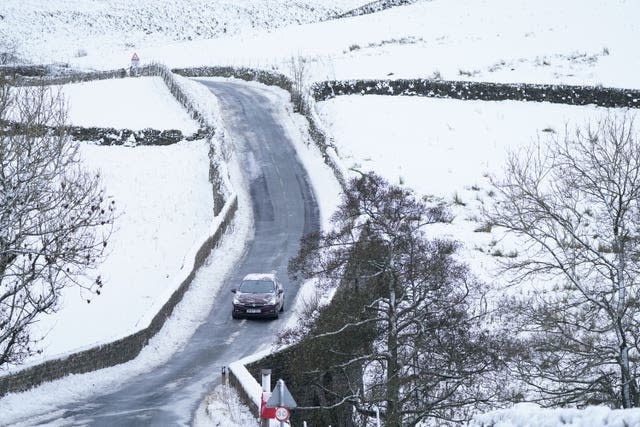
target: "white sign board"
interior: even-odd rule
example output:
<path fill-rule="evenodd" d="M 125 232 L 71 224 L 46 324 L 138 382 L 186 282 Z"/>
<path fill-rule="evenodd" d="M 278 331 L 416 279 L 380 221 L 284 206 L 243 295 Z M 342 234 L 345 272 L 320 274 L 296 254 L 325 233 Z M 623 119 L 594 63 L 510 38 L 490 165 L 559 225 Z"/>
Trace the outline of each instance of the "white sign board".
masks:
<path fill-rule="evenodd" d="M 297 404 L 293 398 L 291 394 L 287 388 L 283 380 L 278 380 L 274 389 L 265 406 L 271 408 L 285 407 L 291 409 L 297 408 Z"/>
<path fill-rule="evenodd" d="M 283 407 L 278 407 L 275 412 L 275 414 L 276 420 L 281 421 L 287 421 L 289 418 L 290 414 L 287 408 Z"/>

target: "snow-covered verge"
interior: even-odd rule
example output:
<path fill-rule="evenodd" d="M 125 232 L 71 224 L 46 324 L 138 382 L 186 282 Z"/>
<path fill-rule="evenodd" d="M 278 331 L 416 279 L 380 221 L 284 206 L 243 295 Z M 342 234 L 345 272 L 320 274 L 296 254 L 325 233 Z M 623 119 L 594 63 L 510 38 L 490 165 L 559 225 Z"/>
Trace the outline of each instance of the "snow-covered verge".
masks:
<path fill-rule="evenodd" d="M 541 408 L 533 404 L 524 403 L 516 405 L 512 408 L 499 410 L 476 416 L 468 425 L 468 427 L 631 427 L 640 426 L 640 409 L 613 410 L 607 407 L 595 406 L 582 409 L 551 409 Z"/>
<path fill-rule="evenodd" d="M 204 410 L 197 412 L 193 424 L 194 427 L 216 426 L 233 427 L 242 427 L 258 425 L 257 419 L 242 400 L 235 388 L 225 384 L 219 384 L 210 394 L 203 403 L 205 406 Z"/>

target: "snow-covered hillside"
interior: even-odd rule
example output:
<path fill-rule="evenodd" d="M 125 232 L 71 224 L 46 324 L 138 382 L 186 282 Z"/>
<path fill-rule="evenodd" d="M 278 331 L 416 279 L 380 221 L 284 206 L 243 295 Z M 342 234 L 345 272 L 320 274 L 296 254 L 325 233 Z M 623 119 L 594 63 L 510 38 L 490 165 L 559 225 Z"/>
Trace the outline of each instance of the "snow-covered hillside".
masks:
<path fill-rule="evenodd" d="M 307 59 L 307 72 L 311 80 L 369 78 L 397 78 L 414 77 L 511 82 L 530 82 L 586 84 L 633 88 L 640 87 L 636 77 L 640 64 L 640 54 L 635 45 L 640 29 L 640 22 L 629 17 L 640 16 L 640 2 L 620 0 L 567 0 L 563 1 L 539 0 L 533 4 L 526 0 L 421 0 L 411 5 L 392 8 L 375 14 L 318 22 L 336 13 L 369 3 L 363 0 L 255 0 L 211 2 L 197 0 L 128 2 L 124 0 L 77 0 L 42 2 L 35 0 L 4 0 L 0 6 L 0 47 L 7 46 L 29 62 L 56 62 L 89 69 L 111 69 L 129 66 L 132 53 L 137 52 L 142 62 L 161 61 L 175 68 L 202 65 L 239 65 L 278 69 L 288 74 L 291 57 L 301 56 Z"/>
<path fill-rule="evenodd" d="M 431 0 L 389 9 L 375 14 L 311 24 L 290 26 L 265 32 L 208 40 L 202 40 L 136 49 L 142 61 L 160 60 L 173 67 L 184 67 L 196 65 L 241 65 L 264 68 L 277 68 L 289 74 L 291 57 L 301 56 L 307 59 L 307 72 L 311 80 L 374 78 L 404 78 L 413 77 L 508 82 L 530 82 L 584 84 L 634 88 L 640 87 L 636 73 L 640 66 L 640 51 L 635 47 L 640 33 L 640 22 L 629 17 L 640 16 L 640 1 L 606 0 L 539 0 L 534 3 L 527 0 Z M 71 63 L 81 67 L 106 69 L 128 66 L 134 48 L 122 47 L 112 52 L 106 50 L 71 59 Z"/>
<path fill-rule="evenodd" d="M 250 30 L 268 30 L 286 25 L 320 21 L 368 2 L 361 0 L 228 0 L 218 1 L 196 0 L 143 0 L 134 2 L 126 0 L 56 0 L 43 2 L 38 0 L 4 0 L 0 6 L 0 48 L 14 48 L 20 58 L 36 63 L 67 62 L 73 58 L 89 55 L 101 55 L 112 50 L 133 50 L 151 46 L 159 46 L 178 41 L 210 39 L 225 35 L 232 35 Z"/>
<path fill-rule="evenodd" d="M 640 88 L 640 52 L 636 45 L 640 37 L 640 1 L 622 0 L 426 0 L 371 15 L 321 22 L 329 15 L 363 5 L 367 0 L 228 0 L 213 2 L 202 0 L 52 0 L 3 0 L 0 6 L 0 48 L 7 48 L 31 63 L 65 63 L 84 69 L 114 69 L 128 66 L 132 52 L 137 52 L 143 63 L 157 60 L 175 68 L 202 65 L 244 65 L 288 72 L 291 57 L 305 57 L 308 83 L 328 79 L 416 77 L 507 82 L 562 83 Z M 317 107 L 341 154 L 344 166 L 376 171 L 395 183 L 401 182 L 421 192 L 457 200 L 455 221 L 437 231 L 463 241 L 462 253 L 480 278 L 492 277 L 496 248 L 505 253 L 511 249 L 500 236 L 476 231 L 479 204 L 489 198 L 484 174 L 499 171 L 507 150 L 526 143 L 551 130 L 561 131 L 566 123 L 577 125 L 608 113 L 597 107 L 571 107 L 542 103 L 462 101 L 351 95 L 320 103 Z M 149 205 L 171 210 L 170 200 L 184 197 L 187 210 L 196 205 L 209 187 L 203 172 L 207 162 L 204 147 L 196 145 L 129 151 L 87 145 L 84 152 L 89 165 L 108 169 L 105 183 L 128 213 L 122 218 L 123 235 L 131 232 L 138 250 L 145 244 L 159 250 L 164 270 L 150 264 L 145 266 L 163 276 L 179 269 L 180 258 L 208 221 L 203 210 L 184 231 L 174 226 L 185 221 L 185 213 L 159 210 L 157 219 L 143 216 Z M 178 105 L 171 104 L 159 80 L 134 79 L 64 86 L 70 101 L 71 120 L 78 125 L 195 129 L 195 124 Z M 478 417 L 474 425 L 531 426 L 548 419 L 548 425 L 621 425 L 638 420 L 638 413 L 592 408 L 585 412 L 543 412 L 531 406 L 521 406 L 509 412 L 500 411 Z M 109 321 L 65 339 L 65 309 L 42 324 L 43 328 L 59 326 L 50 336 L 57 344 L 44 343 L 46 357 L 123 333 L 108 326 L 125 323 Z M 143 303 L 154 290 L 146 287 L 135 296 L 127 326 L 153 305 Z M 129 270 L 114 265 L 112 282 L 122 283 Z M 131 246 L 124 240 L 114 245 L 114 254 L 126 267 L 127 257 L 115 252 Z M 129 292 L 107 287 L 102 301 L 118 303 L 109 292 Z M 170 254 L 162 241 L 181 241 Z M 111 317 L 115 312 L 98 308 L 92 312 Z M 156 194 L 152 191 L 166 185 L 171 194 Z M 314 185 L 322 190 L 324 178 L 315 178 Z M 163 177 L 153 171 L 161 168 L 167 172 Z M 144 191 L 149 200 L 134 197 Z M 72 302 L 70 310 L 85 310 Z M 130 213 L 140 214 L 128 223 Z M 5 398 L 5 409 L 14 404 Z"/>

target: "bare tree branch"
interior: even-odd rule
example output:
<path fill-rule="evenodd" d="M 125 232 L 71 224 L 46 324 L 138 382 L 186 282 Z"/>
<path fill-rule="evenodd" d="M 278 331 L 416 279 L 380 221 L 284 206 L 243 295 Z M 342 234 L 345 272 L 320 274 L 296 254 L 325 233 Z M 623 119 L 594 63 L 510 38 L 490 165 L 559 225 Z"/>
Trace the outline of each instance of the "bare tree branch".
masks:
<path fill-rule="evenodd" d="M 82 170 L 78 148 L 63 131 L 45 129 L 64 129 L 66 118 L 66 105 L 60 94 L 45 87 L 29 88 L 13 88 L 0 80 L 0 368 L 17 363 L 36 351 L 34 345 L 38 338 L 30 336 L 30 326 L 42 315 L 58 310 L 58 299 L 65 286 L 76 285 L 92 293 L 100 293 L 102 282 L 99 276 L 89 277 L 101 259 L 111 232 L 114 204 L 105 197 L 99 176 Z M 21 132 L 3 132 L 1 125 L 10 119 L 21 123 Z"/>
<path fill-rule="evenodd" d="M 536 296 L 517 305 L 522 329 L 527 331 L 523 338 L 533 348 L 517 369 L 524 381 L 539 391 L 539 400 L 554 403 L 574 403 L 603 402 L 615 406 L 631 407 L 640 405 L 640 397 L 637 386 L 639 352 L 636 345 L 638 338 L 640 289 L 638 284 L 640 228 L 640 143 L 635 134 L 632 117 L 609 117 L 537 144 L 509 157 L 504 178 L 491 180 L 497 196 L 496 203 L 483 212 L 488 222 L 520 237 L 524 248 L 517 259 L 507 260 L 504 266 L 518 282 L 532 281 L 537 288 Z"/>

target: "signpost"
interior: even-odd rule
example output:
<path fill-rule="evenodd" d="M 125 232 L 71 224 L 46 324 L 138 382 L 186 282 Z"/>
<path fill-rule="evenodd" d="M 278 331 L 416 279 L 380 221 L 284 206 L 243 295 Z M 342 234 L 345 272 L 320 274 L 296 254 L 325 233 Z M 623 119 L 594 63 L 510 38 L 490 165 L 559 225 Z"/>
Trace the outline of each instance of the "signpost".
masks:
<path fill-rule="evenodd" d="M 131 69 L 131 75 L 138 76 L 139 68 L 139 61 L 140 61 L 138 56 L 135 52 L 131 58 L 131 66 L 130 71 Z"/>
<path fill-rule="evenodd" d="M 275 408 L 267 408 L 266 405 L 267 400 L 271 395 L 271 369 L 262 369 L 261 373 L 262 375 L 262 392 L 261 396 L 260 409 L 261 427 L 269 427 L 269 419 L 275 419 Z"/>
<path fill-rule="evenodd" d="M 289 409 L 293 409 L 297 407 L 297 404 L 282 379 L 278 380 L 274 389 L 267 401 L 265 407 L 268 408 L 275 408 L 274 418 L 280 422 L 280 426 L 285 427 L 285 422 L 289 419 L 290 415 Z"/>

